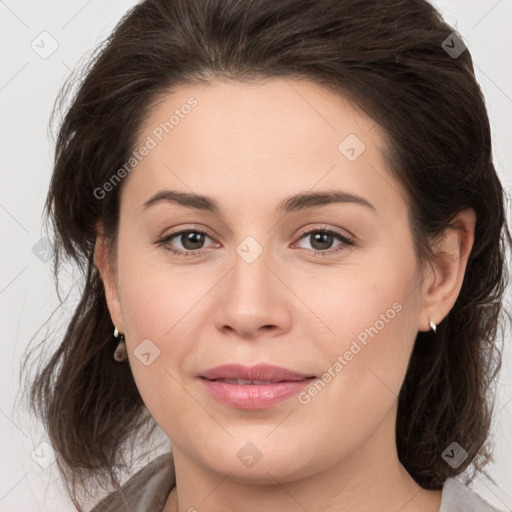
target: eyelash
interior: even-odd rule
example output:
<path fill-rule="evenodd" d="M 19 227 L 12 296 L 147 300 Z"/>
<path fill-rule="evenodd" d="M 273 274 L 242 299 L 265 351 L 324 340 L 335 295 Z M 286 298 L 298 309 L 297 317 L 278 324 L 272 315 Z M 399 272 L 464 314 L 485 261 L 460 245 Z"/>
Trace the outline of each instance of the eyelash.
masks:
<path fill-rule="evenodd" d="M 328 249 L 324 251 L 313 250 L 313 256 L 316 257 L 320 256 L 321 257 L 328 256 L 346 249 L 344 246 L 353 246 L 354 242 L 349 238 L 343 235 L 337 231 L 327 227 L 323 227 L 301 232 L 301 235 L 298 240 L 315 233 L 323 233 L 331 235 L 337 238 L 342 244 L 333 249 Z M 198 229 L 186 229 L 171 233 L 162 239 L 156 242 L 159 245 L 164 246 L 165 249 L 175 255 L 188 257 L 200 255 L 204 250 L 194 250 L 183 251 L 179 249 L 172 249 L 169 245 L 170 240 L 186 233 L 199 233 L 208 237 L 211 238 L 204 230 Z M 305 249 L 303 249 L 309 251 L 311 250 Z"/>

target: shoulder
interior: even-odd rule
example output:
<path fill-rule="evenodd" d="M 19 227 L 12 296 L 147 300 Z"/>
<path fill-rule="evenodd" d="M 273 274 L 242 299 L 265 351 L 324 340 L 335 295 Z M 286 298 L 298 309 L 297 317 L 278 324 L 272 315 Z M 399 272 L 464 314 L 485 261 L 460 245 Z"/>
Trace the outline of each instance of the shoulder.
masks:
<path fill-rule="evenodd" d="M 121 488 L 110 494 L 95 506 L 90 512 L 160 512 L 163 508 L 166 500 L 171 490 L 175 484 L 174 461 L 171 453 L 166 453 L 155 459 L 129 479 Z"/>
<path fill-rule="evenodd" d="M 490 505 L 468 487 L 454 478 L 448 478 L 444 484 L 442 492 L 442 500 L 439 512 L 502 512 Z"/>

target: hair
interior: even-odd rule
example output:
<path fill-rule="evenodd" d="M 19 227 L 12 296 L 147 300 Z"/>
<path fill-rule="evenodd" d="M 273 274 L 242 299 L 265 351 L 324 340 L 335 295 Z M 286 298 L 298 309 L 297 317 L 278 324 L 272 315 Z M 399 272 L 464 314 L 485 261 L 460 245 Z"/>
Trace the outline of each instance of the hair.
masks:
<path fill-rule="evenodd" d="M 399 460 L 418 484 L 426 489 L 441 489 L 445 480 L 472 467 L 477 472 L 493 458 L 488 438 L 493 408 L 493 384 L 501 364 L 501 354 L 497 347 L 503 295 L 507 280 L 505 253 L 512 240 L 505 216 L 504 193 L 493 164 L 490 128 L 483 95 L 475 78 L 471 55 L 467 49 L 454 59 L 441 45 L 447 37 L 458 37 L 433 6 L 421 0 L 146 0 L 129 9 L 81 72 L 80 83 L 61 122 L 56 142 L 54 167 L 44 212 L 54 231 L 54 256 L 56 279 L 64 260 L 77 264 L 85 279 L 81 296 L 59 346 L 30 383 L 30 404 L 43 422 L 72 495 L 88 479 L 118 486 L 117 473 L 123 466 L 128 443 L 144 426 L 155 426 L 142 401 L 128 364 L 117 364 L 112 357 L 116 345 L 102 281 L 93 259 L 99 221 L 114 248 L 118 229 L 120 184 L 99 200 L 94 191 L 108 182 L 133 152 L 144 121 L 161 99 L 180 86 L 210 83 L 217 78 L 251 82 L 281 77 L 309 80 L 348 99 L 385 130 L 389 168 L 405 189 L 416 254 L 421 262 L 432 261 L 431 245 L 463 209 L 472 208 L 477 216 L 474 242 L 459 297 L 435 333 L 418 332 L 399 398 L 396 437 Z M 468 452 L 468 459 L 453 469 L 440 455 L 454 440 Z M 63 87 L 58 99 L 60 109 L 69 90 Z"/>

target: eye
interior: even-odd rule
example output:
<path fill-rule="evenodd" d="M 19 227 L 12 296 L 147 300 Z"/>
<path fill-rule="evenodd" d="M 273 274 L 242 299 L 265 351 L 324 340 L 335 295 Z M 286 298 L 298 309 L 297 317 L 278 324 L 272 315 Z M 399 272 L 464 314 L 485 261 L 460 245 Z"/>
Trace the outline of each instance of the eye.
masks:
<path fill-rule="evenodd" d="M 354 245 L 351 239 L 335 230 L 328 228 L 321 228 L 303 232 L 299 240 L 308 240 L 315 255 L 327 255 L 346 249 L 346 246 Z M 337 239 L 338 245 L 334 245 Z M 300 247 L 303 248 L 307 249 L 307 247 Z"/>
<path fill-rule="evenodd" d="M 167 235 L 156 243 L 160 245 L 173 254 L 181 256 L 196 256 L 202 254 L 205 249 L 206 238 L 212 240 L 205 231 L 198 229 L 187 229 L 174 232 Z M 344 249 L 354 244 L 351 239 L 339 232 L 330 228 L 325 227 L 302 232 L 299 242 L 303 240 L 309 241 L 314 256 L 326 256 Z M 307 247 L 299 246 L 299 248 L 308 250 Z M 213 247 L 217 247 L 221 244 L 214 244 Z M 334 244 L 338 241 L 337 245 Z"/>
<path fill-rule="evenodd" d="M 206 232 L 199 229 L 189 229 L 172 233 L 164 237 L 162 240 L 158 241 L 158 244 L 162 245 L 167 250 L 174 254 L 187 256 L 201 253 L 206 239 L 210 238 Z"/>

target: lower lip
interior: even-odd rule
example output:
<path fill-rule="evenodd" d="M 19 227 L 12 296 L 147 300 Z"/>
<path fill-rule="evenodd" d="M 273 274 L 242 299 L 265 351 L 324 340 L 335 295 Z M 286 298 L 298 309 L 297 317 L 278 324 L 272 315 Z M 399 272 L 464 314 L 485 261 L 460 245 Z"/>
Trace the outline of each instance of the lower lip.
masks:
<path fill-rule="evenodd" d="M 298 393 L 305 387 L 310 384 L 314 378 L 310 378 L 299 381 L 285 381 L 273 384 L 255 385 L 240 385 L 200 378 L 213 397 L 232 407 L 239 409 L 264 409 L 273 406 Z"/>

